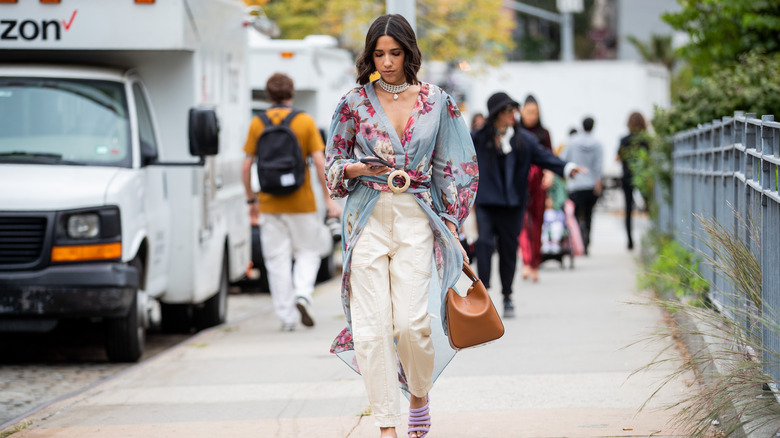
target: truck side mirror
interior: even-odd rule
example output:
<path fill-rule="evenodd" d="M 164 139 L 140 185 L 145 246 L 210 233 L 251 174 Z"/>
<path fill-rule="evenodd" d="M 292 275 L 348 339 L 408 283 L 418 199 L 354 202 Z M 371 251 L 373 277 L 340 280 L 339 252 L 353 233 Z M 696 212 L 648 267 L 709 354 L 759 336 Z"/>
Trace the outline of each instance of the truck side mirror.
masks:
<path fill-rule="evenodd" d="M 219 147 L 219 125 L 215 110 L 212 108 L 191 108 L 189 112 L 189 146 L 191 155 L 200 157 L 218 155 Z"/>

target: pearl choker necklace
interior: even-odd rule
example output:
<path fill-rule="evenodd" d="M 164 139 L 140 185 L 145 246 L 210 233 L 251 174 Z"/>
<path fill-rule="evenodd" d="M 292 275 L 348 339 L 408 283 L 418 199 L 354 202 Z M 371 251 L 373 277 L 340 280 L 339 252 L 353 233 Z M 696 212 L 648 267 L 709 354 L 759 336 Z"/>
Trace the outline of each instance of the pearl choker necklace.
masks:
<path fill-rule="evenodd" d="M 409 83 L 405 82 L 399 85 L 392 85 L 387 83 L 380 77 L 378 81 L 379 86 L 385 91 L 394 95 L 393 97 L 394 101 L 398 99 L 398 94 L 406 90 L 410 87 Z"/>

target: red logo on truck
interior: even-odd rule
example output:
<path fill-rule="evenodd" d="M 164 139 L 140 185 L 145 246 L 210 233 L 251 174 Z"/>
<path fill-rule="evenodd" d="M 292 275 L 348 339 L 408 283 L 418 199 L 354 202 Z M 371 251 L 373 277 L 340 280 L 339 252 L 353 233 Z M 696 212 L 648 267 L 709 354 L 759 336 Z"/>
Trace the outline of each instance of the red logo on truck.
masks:
<path fill-rule="evenodd" d="M 21 39 L 29 41 L 39 39 L 45 41 L 51 38 L 55 40 L 60 40 L 63 26 L 66 32 L 71 28 L 78 10 L 74 10 L 69 20 L 41 20 L 40 22 L 32 20 L 0 20 L 0 40 L 16 40 Z"/>

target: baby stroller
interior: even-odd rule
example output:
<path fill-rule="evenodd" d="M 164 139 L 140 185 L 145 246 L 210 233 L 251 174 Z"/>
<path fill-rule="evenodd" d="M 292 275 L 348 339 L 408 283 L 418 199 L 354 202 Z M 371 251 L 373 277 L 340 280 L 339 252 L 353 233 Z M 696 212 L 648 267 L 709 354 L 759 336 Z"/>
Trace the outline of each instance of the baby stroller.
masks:
<path fill-rule="evenodd" d="M 563 209 L 558 210 L 551 208 L 546 209 L 543 216 L 541 254 L 541 258 L 542 262 L 549 260 L 557 260 L 560 264 L 562 269 L 565 269 L 565 263 L 564 258 L 568 256 L 570 269 L 574 269 L 574 257 L 583 254 L 584 249 L 578 224 L 574 215 L 574 206 L 572 200 L 566 200 L 563 205 Z"/>

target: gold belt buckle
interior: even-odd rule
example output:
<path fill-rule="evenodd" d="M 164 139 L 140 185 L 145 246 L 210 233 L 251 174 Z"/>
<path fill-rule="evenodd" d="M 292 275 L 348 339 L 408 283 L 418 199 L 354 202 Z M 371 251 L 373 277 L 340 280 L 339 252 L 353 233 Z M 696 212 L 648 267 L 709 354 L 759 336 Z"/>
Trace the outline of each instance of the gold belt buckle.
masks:
<path fill-rule="evenodd" d="M 409 188 L 410 184 L 410 177 L 403 169 L 397 169 L 389 174 L 388 178 L 387 183 L 391 190 L 395 193 L 403 193 Z M 399 187 L 395 185 L 393 181 L 395 177 L 401 176 L 404 180 L 404 185 Z"/>

